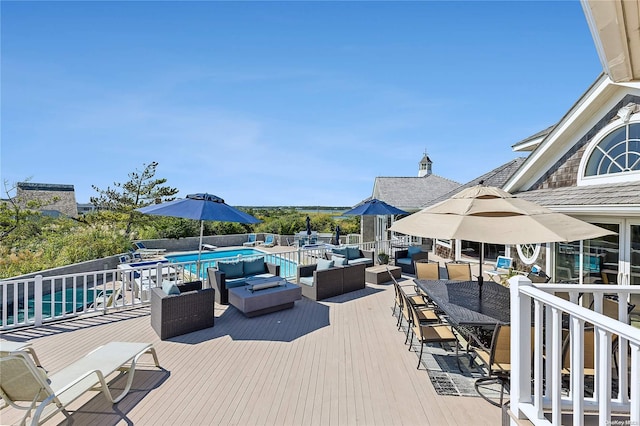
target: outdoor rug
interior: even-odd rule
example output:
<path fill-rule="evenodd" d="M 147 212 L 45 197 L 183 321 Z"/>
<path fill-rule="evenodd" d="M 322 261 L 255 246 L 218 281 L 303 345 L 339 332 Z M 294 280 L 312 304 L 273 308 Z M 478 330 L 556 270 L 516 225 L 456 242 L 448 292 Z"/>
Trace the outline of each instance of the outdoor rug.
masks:
<path fill-rule="evenodd" d="M 475 380 L 484 376 L 484 371 L 473 358 L 471 353 L 467 354 L 464 348 L 466 343 L 462 340 L 458 354 L 459 366 L 456 358 L 455 347 L 449 344 L 431 344 L 425 345 L 419 370 L 426 372 L 438 395 L 480 397 L 474 386 Z M 500 394 L 500 385 L 496 384 L 482 385 L 481 391 L 483 396 L 498 401 Z M 412 351 L 418 359 L 420 351 L 420 345 L 413 340 Z M 504 397 L 506 402 L 508 399 L 508 390 L 506 390 Z M 406 325 L 402 327 L 402 332 L 406 334 Z"/>

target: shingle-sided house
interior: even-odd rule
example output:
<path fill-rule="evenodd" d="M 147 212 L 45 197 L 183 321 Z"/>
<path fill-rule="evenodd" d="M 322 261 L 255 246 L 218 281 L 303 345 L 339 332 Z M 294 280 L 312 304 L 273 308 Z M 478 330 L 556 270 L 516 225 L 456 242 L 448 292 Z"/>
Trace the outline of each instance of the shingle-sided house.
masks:
<path fill-rule="evenodd" d="M 411 213 L 416 211 L 431 200 L 436 198 L 460 186 L 459 183 L 432 173 L 432 161 L 425 152 L 419 163 L 418 175 L 413 177 L 376 177 L 373 185 L 372 197 L 383 201 L 393 206 Z M 395 218 L 382 216 L 363 216 L 361 231 L 364 241 L 372 241 L 378 239 L 389 240 L 388 228 Z"/>
<path fill-rule="evenodd" d="M 518 255 L 529 264 L 542 263 L 554 280 L 581 283 L 611 283 L 640 285 L 640 82 L 636 81 L 615 83 L 604 73 L 549 132 L 533 144 L 529 141 L 514 145 L 515 150 L 531 150 L 530 155 L 515 174 L 502 187 L 515 195 L 614 231 L 616 235 L 580 242 L 550 244 L 542 250 L 538 247 L 518 247 Z M 640 306 L 640 300 L 635 300 L 636 305 Z"/>

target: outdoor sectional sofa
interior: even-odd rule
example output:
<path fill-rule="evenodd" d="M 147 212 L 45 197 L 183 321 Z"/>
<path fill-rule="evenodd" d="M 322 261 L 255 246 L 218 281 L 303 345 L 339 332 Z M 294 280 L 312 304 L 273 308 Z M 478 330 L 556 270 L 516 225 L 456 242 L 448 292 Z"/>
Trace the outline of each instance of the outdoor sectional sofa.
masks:
<path fill-rule="evenodd" d="M 245 286 L 247 278 L 254 277 L 272 277 L 280 275 L 280 265 L 269 263 L 262 257 L 256 258 L 242 259 L 231 261 L 218 261 L 215 268 L 208 268 L 208 274 L 209 286 L 216 289 L 215 297 L 217 303 L 224 305 L 228 305 L 228 289 L 231 288 Z"/>
<path fill-rule="evenodd" d="M 301 287 L 303 296 L 313 300 L 322 300 L 335 296 L 365 288 L 365 263 L 339 266 L 335 266 L 335 260 L 330 260 L 320 259 L 317 264 L 305 265 L 299 265 L 297 269 L 297 284 Z"/>
<path fill-rule="evenodd" d="M 349 265 L 360 264 L 364 264 L 371 267 L 374 263 L 374 251 L 362 250 L 357 247 L 348 246 L 346 247 L 341 247 L 332 249 L 331 253 L 326 253 L 325 257 L 329 260 L 334 256 L 338 256 L 346 258 Z"/>

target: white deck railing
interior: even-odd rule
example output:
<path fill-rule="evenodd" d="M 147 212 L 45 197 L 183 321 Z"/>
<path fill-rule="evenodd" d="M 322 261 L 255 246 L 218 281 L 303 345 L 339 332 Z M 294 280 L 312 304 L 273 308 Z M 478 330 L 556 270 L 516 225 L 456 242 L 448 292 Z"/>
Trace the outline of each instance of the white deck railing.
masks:
<path fill-rule="evenodd" d="M 626 303 L 619 303 L 618 321 L 601 314 L 604 294 L 614 294 L 622 301 L 626 301 L 631 293 L 640 294 L 640 286 L 553 284 L 533 284 L 526 277 L 516 276 L 509 280 L 511 295 L 511 396 L 510 408 L 515 418 L 527 419 L 536 425 L 549 424 L 558 425 L 570 422 L 575 425 L 583 425 L 588 417 L 596 416 L 599 425 L 621 424 L 640 425 L 640 330 L 627 324 L 628 319 Z M 585 396 L 585 378 L 584 369 L 585 329 L 593 330 L 594 335 L 595 373 L 593 377 L 593 396 Z M 563 341 L 568 334 L 570 347 L 570 373 L 563 369 Z M 576 304 L 580 295 L 586 301 L 588 295 L 592 297 L 594 310 Z M 614 372 L 613 363 L 612 341 L 616 341 L 618 368 Z M 569 293 L 571 302 L 555 295 L 559 292 Z"/>
<path fill-rule="evenodd" d="M 44 277 L 40 275 L 30 278 L 0 281 L 0 330 L 39 325 L 48 322 L 76 317 L 80 315 L 110 312 L 149 304 L 151 287 L 161 286 L 163 280 L 180 281 L 184 282 L 201 279 L 207 287 L 207 268 L 213 266 L 215 261 L 237 259 L 235 255 L 229 258 L 220 258 L 213 260 L 202 260 L 199 265 L 197 261 L 174 263 L 143 261 L 143 265 L 127 264 L 120 265 L 117 269 Z M 311 248 L 293 248 L 289 251 L 251 255 L 244 255 L 243 258 L 264 257 L 266 261 L 280 265 L 280 276 L 295 281 L 297 270 L 297 265 L 317 263 L 318 258 L 324 258 L 329 246 L 319 245 Z"/>

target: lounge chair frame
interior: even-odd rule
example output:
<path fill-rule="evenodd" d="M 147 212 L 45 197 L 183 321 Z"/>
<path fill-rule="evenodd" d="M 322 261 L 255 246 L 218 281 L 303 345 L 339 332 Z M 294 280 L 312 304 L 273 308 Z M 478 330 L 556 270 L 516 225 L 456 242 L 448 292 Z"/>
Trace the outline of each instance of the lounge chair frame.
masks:
<path fill-rule="evenodd" d="M 147 343 L 121 342 L 111 342 L 98 348 L 56 373 L 49 375 L 41 368 L 36 366 L 30 352 L 24 351 L 16 351 L 1 356 L 0 361 L 1 369 L 3 373 L 0 379 L 0 395 L 5 402 L 15 408 L 27 410 L 20 424 L 24 425 L 35 407 L 30 425 L 40 424 L 61 411 L 68 419 L 67 406 L 89 390 L 100 390 L 110 403 L 117 403 L 127 395 L 131 387 L 137 362 L 142 354 L 152 354 L 155 366 L 161 369 L 154 347 Z M 117 371 L 128 376 L 125 388 L 115 399 L 108 387 L 107 378 Z M 27 407 L 18 403 L 27 401 Z"/>

